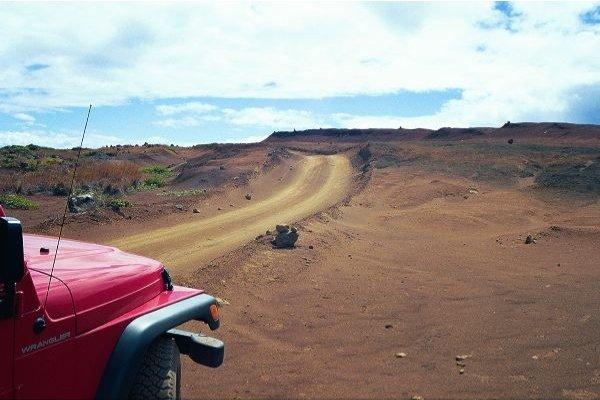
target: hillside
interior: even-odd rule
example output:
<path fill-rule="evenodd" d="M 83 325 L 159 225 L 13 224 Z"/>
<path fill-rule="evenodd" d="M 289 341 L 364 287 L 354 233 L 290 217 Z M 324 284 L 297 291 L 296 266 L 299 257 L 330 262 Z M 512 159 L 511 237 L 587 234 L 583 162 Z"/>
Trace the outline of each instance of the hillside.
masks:
<path fill-rule="evenodd" d="M 508 122 L 499 128 L 489 127 L 453 128 L 446 127 L 435 130 L 418 128 L 419 129 L 379 129 L 375 128 L 365 129 L 315 129 L 292 131 L 281 131 L 275 132 L 264 141 L 268 143 L 289 142 L 325 142 L 329 141 L 358 142 L 378 141 L 451 140 L 507 140 L 511 139 L 526 142 L 536 141 L 561 143 L 600 144 L 600 125 L 588 125 L 552 122 L 536 123 L 525 122 L 519 123 L 512 123 Z"/>

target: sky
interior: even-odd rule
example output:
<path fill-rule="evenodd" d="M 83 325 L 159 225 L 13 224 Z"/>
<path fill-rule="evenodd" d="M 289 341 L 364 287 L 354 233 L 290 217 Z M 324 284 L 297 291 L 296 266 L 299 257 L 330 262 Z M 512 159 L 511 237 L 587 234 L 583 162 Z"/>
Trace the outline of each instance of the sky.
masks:
<path fill-rule="evenodd" d="M 146 142 L 185 145 L 218 142 L 252 142 L 261 140 L 274 131 L 325 127 L 350 128 L 438 128 L 448 126 L 499 126 L 508 121 L 554 121 L 600 124 L 600 2 L 508 2 L 428 3 L 406 2 L 337 2 L 83 3 L 0 3 L 0 145 L 33 143 L 53 147 L 77 147 L 89 103 L 93 105 L 85 147 Z"/>

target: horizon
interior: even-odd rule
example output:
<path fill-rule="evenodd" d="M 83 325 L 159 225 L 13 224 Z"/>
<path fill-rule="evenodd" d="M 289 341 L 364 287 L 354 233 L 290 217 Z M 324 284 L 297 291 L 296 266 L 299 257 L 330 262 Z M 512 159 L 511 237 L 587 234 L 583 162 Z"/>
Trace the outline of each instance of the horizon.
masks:
<path fill-rule="evenodd" d="M 120 144 L 160 143 L 187 146 L 210 143 L 257 143 L 273 132 L 325 128 L 437 129 L 443 127 L 497 127 L 508 121 L 600 124 L 600 54 L 592 49 L 600 47 L 600 2 L 552 3 L 488 2 L 482 3 L 296 3 L 294 7 L 272 3 L 146 4 L 140 12 L 139 4 L 6 4 L 0 11 L 0 32 L 6 39 L 0 48 L 4 73 L 0 75 L 0 146 L 33 144 L 58 148 L 78 146 L 87 106 L 93 104 L 85 146 L 91 148 Z"/>

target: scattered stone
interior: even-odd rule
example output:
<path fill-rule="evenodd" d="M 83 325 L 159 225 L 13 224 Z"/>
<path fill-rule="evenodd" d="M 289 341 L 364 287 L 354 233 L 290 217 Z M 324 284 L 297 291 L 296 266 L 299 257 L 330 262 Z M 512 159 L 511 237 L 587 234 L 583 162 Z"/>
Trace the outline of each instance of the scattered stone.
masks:
<path fill-rule="evenodd" d="M 309 245 L 308 248 L 312 250 L 314 248 L 313 245 Z"/>
<path fill-rule="evenodd" d="M 389 324 L 386 324 L 385 327 L 385 329 L 389 329 L 393 328 L 393 325 Z"/>
<path fill-rule="evenodd" d="M 533 358 L 531 359 L 537 360 L 539 357 L 537 355 L 535 355 L 531 357 Z"/>
<path fill-rule="evenodd" d="M 458 361 L 457 360 L 456 365 L 460 367 L 465 367 L 466 365 L 464 361 Z"/>
<path fill-rule="evenodd" d="M 220 207 L 219 207 L 216 209 L 220 211 L 223 209 Z"/>
<path fill-rule="evenodd" d="M 193 211 L 193 213 L 200 213 L 200 210 L 196 208 L 194 208 Z"/>
<path fill-rule="evenodd" d="M 225 170 L 225 166 L 222 165 L 218 168 L 221 170 Z"/>
<path fill-rule="evenodd" d="M 259 240 L 263 238 L 265 236 L 261 234 L 257 235 L 259 236 L 256 236 L 255 240 Z"/>
<path fill-rule="evenodd" d="M 247 200 L 251 200 L 252 196 L 250 193 L 246 193 L 245 195 L 245 199 Z"/>
<path fill-rule="evenodd" d="M 461 368 L 459 371 L 460 374 L 464 374 L 465 370 L 464 368 Z"/>
<path fill-rule="evenodd" d="M 471 356 L 467 354 L 462 354 L 464 355 L 457 355 L 455 358 L 456 361 L 463 361 L 471 357 Z"/>
<path fill-rule="evenodd" d="M 553 225 L 548 228 L 553 231 L 560 231 L 562 230 L 559 226 Z"/>
<path fill-rule="evenodd" d="M 291 170 L 293 170 L 293 165 L 290 165 L 289 168 Z"/>
<path fill-rule="evenodd" d="M 535 239 L 531 236 L 533 235 L 528 235 L 526 238 L 524 243 L 526 244 L 530 244 L 535 243 Z"/>
<path fill-rule="evenodd" d="M 277 230 L 277 234 L 271 242 L 274 248 L 291 248 L 295 247 L 295 244 L 298 239 L 299 235 L 296 228 L 292 227 L 291 230 L 289 227 L 282 225 L 277 225 L 276 230 Z"/>
<path fill-rule="evenodd" d="M 508 141 L 509 144 L 513 144 L 514 142 L 514 141 L 511 137 Z"/>
<path fill-rule="evenodd" d="M 68 206 L 69 212 L 74 213 L 81 213 L 86 211 L 92 208 L 96 207 L 97 203 L 94 193 L 91 192 L 82 194 L 71 196 L 68 201 Z"/>
<path fill-rule="evenodd" d="M 410 400 L 423 400 L 425 399 L 421 396 L 415 395 L 413 395 Z"/>
<path fill-rule="evenodd" d="M 404 358 L 408 355 L 407 354 L 403 352 L 399 352 L 395 354 L 395 357 L 398 358 Z"/>
<path fill-rule="evenodd" d="M 182 211 L 184 210 L 184 206 L 180 204 L 176 204 L 175 207 L 177 210 Z"/>
<path fill-rule="evenodd" d="M 272 236 L 272 232 L 269 230 L 267 230 L 266 233 L 266 235 L 270 236 L 271 234 Z"/>
<path fill-rule="evenodd" d="M 233 204 L 229 204 L 229 206 L 233 208 L 234 207 L 236 206 Z"/>
<path fill-rule="evenodd" d="M 113 186 L 109 184 L 109 185 L 106 186 L 103 191 L 104 194 L 110 196 L 114 196 L 118 197 L 123 195 L 123 192 L 121 188 Z"/>
<path fill-rule="evenodd" d="M 215 299 L 218 306 L 221 307 L 226 305 L 230 305 L 230 304 L 227 300 L 217 297 Z"/>

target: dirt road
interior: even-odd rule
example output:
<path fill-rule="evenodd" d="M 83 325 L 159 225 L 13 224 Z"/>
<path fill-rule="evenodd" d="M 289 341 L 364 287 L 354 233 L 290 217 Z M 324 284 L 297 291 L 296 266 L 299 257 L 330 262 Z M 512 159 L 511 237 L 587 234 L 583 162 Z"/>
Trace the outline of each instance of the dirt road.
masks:
<path fill-rule="evenodd" d="M 178 274 L 191 271 L 200 265 L 245 243 L 279 223 L 288 223 L 304 218 L 341 200 L 347 192 L 351 178 L 351 167 L 346 155 L 331 155 L 329 156 L 302 156 L 302 160 L 294 165 L 295 172 L 287 183 L 261 200 L 249 202 L 246 206 L 208 217 L 191 217 L 191 221 L 167 227 L 157 228 L 109 242 L 117 247 L 158 259 Z M 263 187 L 269 187 L 269 182 L 262 182 Z"/>

